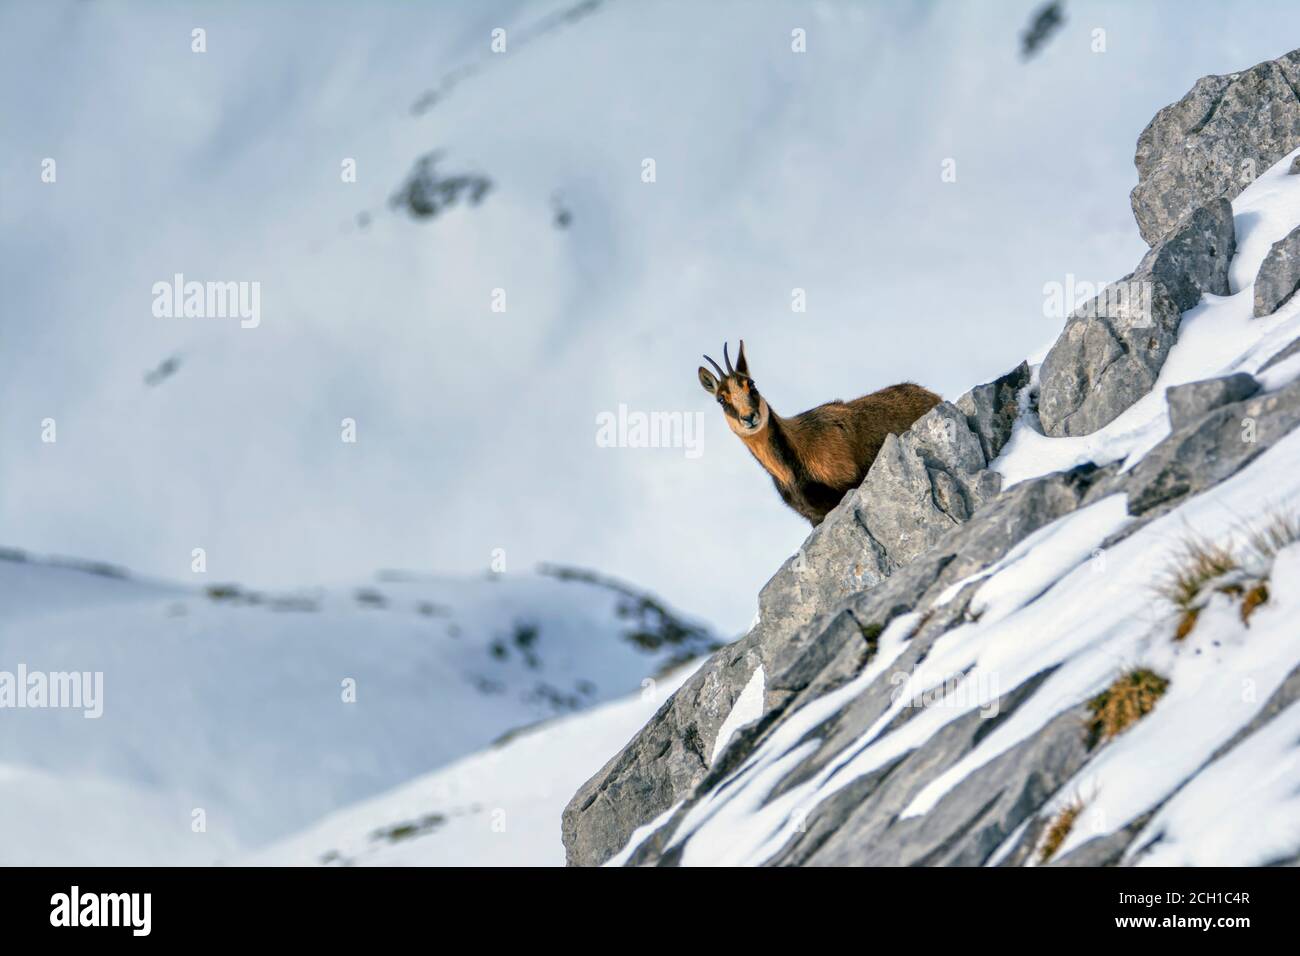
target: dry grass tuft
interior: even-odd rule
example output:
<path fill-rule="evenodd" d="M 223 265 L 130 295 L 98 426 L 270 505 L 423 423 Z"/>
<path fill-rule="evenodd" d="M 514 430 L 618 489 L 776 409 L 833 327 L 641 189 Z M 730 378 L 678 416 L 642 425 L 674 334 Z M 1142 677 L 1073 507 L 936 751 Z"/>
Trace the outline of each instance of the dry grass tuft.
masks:
<path fill-rule="evenodd" d="M 1200 608 L 1190 608 L 1182 611 L 1179 616 L 1178 623 L 1175 630 L 1174 637 L 1175 641 L 1182 641 L 1191 633 L 1194 628 L 1200 613 Z"/>
<path fill-rule="evenodd" d="M 1169 686 L 1168 680 L 1148 669 L 1138 668 L 1121 675 L 1112 685 L 1088 703 L 1092 718 L 1088 725 L 1088 745 L 1090 749 L 1098 744 L 1114 738 L 1151 711 Z"/>
<path fill-rule="evenodd" d="M 1247 546 L 1254 557 L 1270 567 L 1278 552 L 1300 540 L 1300 516 L 1293 512 L 1274 511 L 1267 516 L 1262 526 L 1250 529 L 1247 538 Z"/>
<path fill-rule="evenodd" d="M 1260 582 L 1246 592 L 1242 598 L 1240 608 L 1240 616 L 1243 623 L 1248 625 L 1250 617 L 1259 606 L 1267 602 L 1269 597 L 1268 583 Z"/>
<path fill-rule="evenodd" d="M 1061 810 L 1048 827 L 1038 853 L 1038 861 L 1041 865 L 1049 862 L 1071 832 L 1077 818 L 1082 811 L 1084 806 L 1081 800 L 1076 799 Z"/>
<path fill-rule="evenodd" d="M 1201 611 L 1213 593 L 1222 594 L 1239 602 L 1240 619 L 1246 625 L 1255 611 L 1269 600 L 1269 576 L 1278 552 L 1300 542 L 1300 512 L 1275 510 L 1267 513 L 1261 524 L 1247 524 L 1243 543 L 1239 547 L 1221 545 L 1199 536 L 1189 537 L 1155 587 L 1157 594 L 1174 607 L 1177 618 L 1173 640 L 1182 641 L 1194 630 Z"/>
<path fill-rule="evenodd" d="M 1193 537 L 1188 539 L 1164 576 L 1157 586 L 1157 592 L 1176 608 L 1184 612 L 1199 608 L 1199 600 L 1206 585 L 1216 580 L 1239 570 L 1239 562 L 1229 548 L 1199 537 Z"/>

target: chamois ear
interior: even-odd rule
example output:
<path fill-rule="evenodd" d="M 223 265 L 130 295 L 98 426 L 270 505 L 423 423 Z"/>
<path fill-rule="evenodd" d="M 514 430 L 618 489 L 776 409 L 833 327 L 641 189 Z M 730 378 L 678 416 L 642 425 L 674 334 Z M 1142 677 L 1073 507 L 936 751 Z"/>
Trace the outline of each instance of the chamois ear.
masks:
<path fill-rule="evenodd" d="M 714 375 L 705 368 L 701 366 L 698 370 L 699 380 L 704 389 L 712 395 L 716 394 L 719 384 Z"/>
<path fill-rule="evenodd" d="M 744 348 L 743 338 L 740 343 L 739 355 L 735 367 L 735 371 L 739 374 L 748 377 L 749 373 Z"/>

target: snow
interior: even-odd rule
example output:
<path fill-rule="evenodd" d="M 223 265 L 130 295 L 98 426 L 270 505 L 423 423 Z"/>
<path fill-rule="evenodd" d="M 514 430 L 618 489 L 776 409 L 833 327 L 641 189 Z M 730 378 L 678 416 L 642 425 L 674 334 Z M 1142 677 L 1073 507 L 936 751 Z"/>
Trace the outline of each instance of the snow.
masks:
<path fill-rule="evenodd" d="M 673 845 L 679 844 L 688 834 L 693 838 L 685 845 L 683 863 L 687 865 L 748 865 L 760 862 L 777 849 L 795 828 L 802 826 L 805 818 L 798 812 L 799 799 L 807 785 L 799 786 L 769 802 L 764 802 L 771 789 L 805 757 L 817 749 L 817 741 L 803 739 L 887 669 L 904 649 L 921 616 L 911 611 L 892 620 L 880 636 L 877 653 L 862 672 L 849 683 L 804 706 L 790 718 L 777 725 L 758 750 L 730 779 L 741 781 L 739 788 L 715 789 L 693 806 L 674 834 Z"/>
<path fill-rule="evenodd" d="M 664 662 L 626 646 L 614 596 L 529 575 L 468 578 L 499 547 L 517 564 L 558 554 L 653 581 L 718 619 L 744 620 L 756 588 L 805 532 L 715 415 L 707 420 L 704 458 L 595 447 L 592 415 L 615 406 L 710 411 L 692 376 L 699 352 L 744 330 L 765 389 L 784 412 L 913 376 L 948 394 L 1006 370 L 1005 355 L 1043 339 L 1036 289 L 1064 260 L 1085 272 L 1125 263 L 1139 245 L 1125 201 L 1133 133 L 1193 75 L 1264 57 L 1295 13 L 1285 6 L 1229 17 L 1116 8 L 1111 29 L 1130 38 L 1100 61 L 1067 31 L 1031 84 L 1014 56 L 987 53 L 1022 26 L 1023 10 L 724 4 L 710 10 L 680 0 L 664 8 L 618 3 L 507 58 L 483 53 L 488 28 L 508 25 L 515 51 L 556 4 L 335 10 L 302 42 L 303 9 L 203 10 L 212 50 L 198 59 L 186 47 L 195 12 L 183 3 L 145 15 L 117 5 L 46 4 L 0 10 L 5 35 L 31 37 L 0 62 L 7 235 L 3 280 L 12 322 L 0 372 L 6 423 L 0 517 L 7 539 L 114 557 L 167 575 L 203 544 L 221 577 L 354 582 L 379 563 L 456 567 L 463 576 L 373 583 L 385 605 L 360 604 L 347 584 L 298 594 L 314 611 L 210 600 L 192 586 L 0 560 L 0 665 L 104 671 L 105 716 L 8 712 L 0 722 L 0 863 L 198 863 L 230 860 L 298 832 L 265 860 L 558 862 L 558 806 L 642 721 L 671 680 L 584 716 L 555 718 L 557 692 L 585 707 L 626 693 Z M 1282 596 L 1240 635 L 1225 607 L 1205 612 L 1221 674 L 1159 652 L 1144 581 L 1183 529 L 1168 520 L 1094 559 L 1101 540 L 1124 523 L 1114 499 L 1041 531 L 978 580 L 981 615 L 900 688 L 900 705 L 969 665 L 985 694 L 860 741 L 819 775 L 766 806 L 763 795 L 818 740 L 807 736 L 898 657 L 917 616 L 895 619 L 863 676 L 795 714 L 737 773 L 735 792 L 691 808 L 687 861 L 762 861 L 834 789 L 1040 666 L 1063 667 L 962 766 L 967 773 L 1135 660 L 1151 660 L 1222 706 L 1226 731 L 1249 718 L 1226 681 L 1281 666 L 1293 651 L 1284 635 L 1270 659 L 1254 638 L 1277 632 Z M 1021 423 L 996 466 L 1009 484 L 1086 461 L 1134 463 L 1167 432 L 1166 386 L 1237 370 L 1254 371 L 1300 331 L 1300 300 L 1264 320 L 1249 317 L 1250 282 L 1269 245 L 1300 219 L 1300 178 L 1281 175 L 1288 156 L 1234 201 L 1239 245 L 1230 295 L 1192 309 L 1154 391 L 1096 436 L 1048 440 Z M 149 316 L 147 289 L 179 264 L 200 278 L 265 281 L 267 316 L 255 332 Z M 422 224 L 385 212 L 360 231 L 355 213 L 380 207 L 419 154 L 445 147 L 449 169 L 482 168 L 497 184 L 489 202 Z M 1096 762 L 1098 820 L 1156 802 L 1206 747 L 1172 747 L 1172 769 L 1132 788 L 1110 778 L 1139 757 L 1151 761 L 1185 707 L 1176 688 L 1153 717 Z M 1279 845 L 1201 846 L 1194 809 L 1227 802 L 1215 778 L 1234 751 L 1168 803 L 1163 854 L 1251 860 Z M 1294 499 L 1295 454 L 1285 442 L 1246 472 L 1245 492 L 1206 497 L 1247 514 L 1272 498 Z M 988 244 L 988 222 L 1039 222 L 1043 209 L 1076 208 L 1081 181 L 1107 210 L 1072 230 L 1008 229 Z M 1041 128 L 1104 103 L 1110 120 L 1065 154 Z M 421 121 L 407 107 L 438 76 L 470 63 L 476 72 Z M 765 676 L 757 670 L 729 715 L 714 756 L 761 705 Z M 157 390 L 139 388 L 139 371 L 179 352 L 182 369 Z M 809 17 L 814 56 L 791 58 L 787 41 L 793 13 Z M 426 835 L 375 842 L 372 831 L 436 815 Z M 789 317 L 790 288 L 807 287 L 816 336 Z M 540 625 L 540 664 L 510 640 L 522 622 Z M 962 185 L 939 183 L 937 159 L 961 146 Z M 551 228 L 549 198 L 559 191 L 576 216 L 569 231 Z M 1288 810 L 1282 780 L 1253 805 L 1268 818 Z M 486 291 L 508 284 L 511 312 L 487 320 Z M 1260 376 L 1272 390 L 1300 375 L 1299 358 Z M 893 317 L 912 316 L 930 348 L 891 332 Z M 59 184 L 38 184 L 32 162 L 57 155 Z M 59 443 L 37 443 L 29 426 L 56 414 Z M 1284 741 L 1261 735 L 1249 742 L 1284 768 Z M 1179 513 L 1214 531 L 1228 519 L 1196 507 Z M 74 108 L 93 94 L 114 102 L 112 117 Z M 361 441 L 341 446 L 336 422 L 356 417 Z M 923 813 L 956 779 L 945 778 L 909 809 Z M 339 159 L 356 156 L 361 180 L 340 184 Z M 638 180 L 644 156 L 660 160 L 658 184 Z M 158 216 L 160 187 L 186 214 Z M 550 720 L 493 748 L 503 732 Z"/>
<path fill-rule="evenodd" d="M 1129 858 L 1144 866 L 1259 866 L 1272 864 L 1291 856 L 1300 844 L 1300 702 L 1296 702 L 1199 774 L 1162 809 L 1135 840 Z M 1159 841 L 1144 851 L 1152 839 Z"/>
<path fill-rule="evenodd" d="M 362 587 L 215 600 L 198 587 L 102 576 L 33 559 L 0 561 L 0 671 L 86 672 L 103 674 L 103 716 L 91 721 L 72 709 L 0 710 L 0 862 L 205 863 L 224 861 L 300 829 L 323 816 L 483 748 L 509 731 L 620 697 L 654 677 L 676 650 L 648 651 L 628 640 L 627 598 L 603 585 L 527 573 L 461 578 L 387 573 Z M 194 811 L 203 811 L 204 827 L 192 830 Z"/>
<path fill-rule="evenodd" d="M 738 730 L 762 717 L 764 710 L 765 679 L 763 667 L 759 665 L 751 676 L 718 731 L 710 759 L 710 764 L 715 763 Z"/>
<path fill-rule="evenodd" d="M 305 830 L 238 862 L 250 865 L 475 866 L 559 866 L 565 863 L 559 827 L 563 808 L 577 789 L 622 748 L 699 665 L 698 660 L 651 684 L 637 695 L 554 721 L 331 815 Z M 634 833 L 627 855 L 641 842 Z M 638 832 L 642 839 L 654 829 L 642 827 Z"/>
<path fill-rule="evenodd" d="M 233 857 L 241 848 L 229 828 L 215 826 L 205 833 L 193 832 L 190 806 L 179 805 L 171 795 L 103 775 L 49 771 L 0 763 L 0 829 L 5 844 L 0 849 L 0 864 L 5 866 L 202 865 Z"/>
<path fill-rule="evenodd" d="M 1225 297 L 1206 295 L 1196 307 L 1184 313 L 1178 337 L 1151 391 L 1107 426 L 1084 437 L 1047 438 L 1022 419 L 1016 424 L 1011 440 L 991 467 L 1003 476 L 1003 488 L 1055 471 L 1065 470 L 1090 462 L 1102 465 L 1123 460 L 1128 469 L 1170 433 L 1165 392 L 1169 387 L 1241 371 L 1256 373 L 1275 353 L 1300 336 L 1300 297 L 1295 297 L 1271 316 L 1256 319 L 1253 315 L 1253 282 L 1270 245 L 1288 234 L 1300 220 L 1300 178 L 1288 174 L 1289 165 L 1299 149 L 1269 168 L 1232 202 L 1239 249 L 1230 268 L 1230 286 L 1237 293 Z M 1288 361 L 1268 372 L 1262 380 L 1267 389 L 1277 389 L 1300 375 L 1300 363 Z"/>
<path fill-rule="evenodd" d="M 995 623 L 1031 601 L 1066 573 L 1091 557 L 1099 559 L 1092 569 L 1099 574 L 1105 570 L 1100 543 L 1133 521 L 1127 512 L 1123 496 L 1111 496 L 1078 511 L 1066 521 L 1056 522 L 1031 535 L 1004 558 L 970 601 L 970 613 L 986 624 Z"/>
<path fill-rule="evenodd" d="M 270 588 L 357 581 L 390 564 L 475 574 L 499 546 L 519 568 L 561 559 L 643 583 L 733 632 L 746 628 L 755 592 L 806 535 L 695 380 L 701 354 L 744 336 L 759 383 L 783 414 L 912 378 L 949 397 L 997 377 L 1060 325 L 1043 314 L 1044 279 L 1120 276 L 1143 251 L 1127 199 L 1136 134 L 1198 76 L 1278 55 L 1280 37 L 1300 34 L 1296 4 L 1260 0 L 1226 18 L 1212 6 L 1111 4 L 1104 16 L 1111 49 L 1095 55 L 1086 19 L 1073 17 L 1042 56 L 1026 65 L 1015 51 L 1028 3 L 602 2 L 592 15 L 538 38 L 534 28 L 580 0 L 335 4 L 325 16 L 310 2 L 135 4 L 48 0 L 0 5 L 0 36 L 13 39 L 0 63 L 0 288 L 5 289 L 6 346 L 0 353 L 0 523 L 5 543 L 113 560 L 164 578 L 184 573 L 192 547 L 207 547 L 216 574 Z M 263 311 L 258 329 L 151 315 L 150 285 L 179 271 L 199 281 L 260 281 Z M 484 203 L 417 222 L 384 207 L 417 158 L 441 148 L 446 172 L 484 172 L 496 185 Z M 593 418 L 624 403 L 637 410 L 705 414 L 701 459 L 670 449 L 597 448 Z M 464 77 L 430 110 L 413 115 L 412 105 L 448 75 Z M 155 389 L 140 376 L 174 354 L 181 368 Z M 1106 117 L 1062 149 L 1070 117 Z M 57 418 L 58 445 L 37 441 L 38 422 Z M 555 195 L 574 215 L 567 230 L 552 226 Z M 509 31 L 509 52 L 489 52 L 492 28 Z M 341 418 L 358 422 L 357 444 L 339 443 Z M 791 53 L 792 27 L 808 30 L 808 53 Z M 57 184 L 39 181 L 44 156 L 58 160 Z M 489 311 L 491 290 L 508 290 L 508 312 Z M 207 53 L 190 52 L 194 26 L 207 29 Z M 658 160 L 657 183 L 640 182 L 645 157 Z M 791 313 L 793 288 L 807 290 L 807 313 Z M 340 163 L 355 158 L 357 182 L 340 181 Z M 959 163 L 957 182 L 940 179 L 947 157 Z"/>
<path fill-rule="evenodd" d="M 1016 590 L 1010 596 L 1010 608 L 1025 603 L 1026 592 L 1043 587 L 1061 573 L 1095 552 L 1097 545 L 1112 533 L 1118 531 L 1130 520 L 1121 501 L 1111 498 L 1079 510 L 1078 515 L 1087 515 L 1090 520 L 1079 520 L 1061 525 L 1053 523 L 1038 529 L 1025 537 L 1002 558 L 985 569 L 958 580 L 944 590 L 936 600 L 936 607 L 948 603 L 970 584 L 997 576 L 1005 583 L 982 588 L 972 601 L 970 611 L 980 616 L 999 612 L 991 605 L 1006 604 L 1001 596 L 1008 583 Z M 1025 576 L 1002 575 L 1003 570 L 1026 561 L 1030 568 Z"/>
<path fill-rule="evenodd" d="M 686 840 L 683 861 L 692 864 L 759 864 L 774 854 L 821 803 L 853 781 L 919 746 L 949 722 L 977 708 L 991 716 L 999 696 L 1038 674 L 1055 669 L 1039 688 L 968 754 L 922 789 L 903 812 L 903 817 L 927 814 L 959 781 L 1040 729 L 1056 715 L 1093 697 L 1127 668 L 1147 665 L 1170 680 L 1170 688 L 1151 714 L 1103 748 L 1047 809 L 1081 796 L 1086 805 L 1059 854 L 1095 835 L 1109 833 L 1158 805 L 1255 714 L 1289 671 L 1300 663 L 1300 645 L 1292 623 L 1300 612 L 1300 583 L 1289 548 L 1276 561 L 1271 601 L 1257 610 L 1247 630 L 1233 607 L 1211 604 L 1189 639 L 1174 643 L 1172 616 L 1159 608 L 1154 589 L 1191 528 L 1213 540 L 1224 541 L 1240 533 L 1240 516 L 1300 506 L 1300 433 L 1291 433 L 1240 473 L 1099 553 L 1100 542 L 1125 523 L 1123 495 L 1115 495 L 1052 523 L 1025 560 L 1008 561 L 984 581 L 972 600 L 986 615 L 949 631 L 935 642 L 921 667 L 899 682 L 889 709 L 856 740 L 842 747 L 819 771 L 768 800 L 772 791 L 796 765 L 823 746 L 815 729 L 857 695 L 892 662 L 898 630 L 890 625 L 876 660 L 849 684 L 803 706 L 775 730 L 730 778 L 691 807 L 673 839 Z M 900 711 L 937 687 L 940 699 L 889 732 Z M 1282 853 L 1292 831 L 1283 829 L 1269 851 Z"/>

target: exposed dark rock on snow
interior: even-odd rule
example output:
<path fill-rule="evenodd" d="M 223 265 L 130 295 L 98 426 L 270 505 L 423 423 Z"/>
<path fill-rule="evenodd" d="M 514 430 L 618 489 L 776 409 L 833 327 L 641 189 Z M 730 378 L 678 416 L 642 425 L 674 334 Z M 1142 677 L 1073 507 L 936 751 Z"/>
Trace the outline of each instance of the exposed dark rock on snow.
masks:
<path fill-rule="evenodd" d="M 564 581 L 574 581 L 596 586 L 612 592 L 618 596 L 616 614 L 626 627 L 622 638 L 647 654 L 673 651 L 660 668 L 661 673 L 671 671 L 685 662 L 718 649 L 721 645 L 707 628 L 687 620 L 674 612 L 653 595 L 618 580 L 586 569 L 554 564 L 543 564 L 538 567 L 538 573 Z"/>
<path fill-rule="evenodd" d="M 1300 286 L 1300 226 L 1284 238 L 1273 244 L 1260 267 L 1254 287 L 1254 316 L 1259 317 L 1270 315 L 1288 301 Z"/>
<path fill-rule="evenodd" d="M 1236 251 L 1235 229 L 1231 204 L 1227 199 L 1220 198 L 1194 210 L 1165 238 L 1161 240 L 1144 256 L 1135 273 L 1136 278 L 1152 277 L 1165 285 L 1180 311 L 1187 311 L 1198 303 L 1203 292 L 1224 296 L 1230 294 L 1228 279 L 1229 266 Z"/>
<path fill-rule="evenodd" d="M 1259 383 L 1254 377 L 1246 373 L 1237 373 L 1228 376 L 1180 385 L 1168 389 L 1166 397 L 1169 408 L 1171 431 L 1177 431 L 1185 425 L 1197 420 L 1207 412 L 1220 406 L 1251 397 L 1259 390 Z"/>
<path fill-rule="evenodd" d="M 1260 367 L 1260 371 L 1263 372 L 1291 358 L 1295 355 L 1300 353 L 1300 338 L 1294 340 L 1275 354 Z"/>
<path fill-rule="evenodd" d="M 442 151 L 435 151 L 419 158 L 407 179 L 390 200 L 390 206 L 406 210 L 416 219 L 430 219 L 463 201 L 473 207 L 482 202 L 493 186 L 491 179 L 479 174 L 444 174 L 436 168 L 443 157 Z"/>
<path fill-rule="evenodd" d="M 887 715 L 890 728 L 916 728 L 917 709 L 893 710 L 898 674 L 913 674 L 954 628 L 977 622 L 985 607 L 972 599 L 995 564 L 1023 560 L 1025 539 L 1063 516 L 1123 492 L 1128 516 L 1101 546 L 1113 547 L 1179 505 L 1233 477 L 1300 426 L 1300 380 L 1265 394 L 1251 375 L 1234 374 L 1169 389 L 1170 433 L 1130 468 L 1087 464 L 1006 487 L 989 466 L 1009 441 L 1016 420 L 1033 423 L 1028 365 L 934 409 L 884 446 L 860 488 L 850 493 L 771 579 L 759 596 L 760 618 L 747 636 L 714 654 L 624 749 L 578 791 L 563 815 L 563 836 L 570 865 L 601 864 L 626 848 L 632 865 L 676 865 L 694 838 L 684 824 L 695 809 L 736 785 L 737 771 L 790 726 L 817 745 L 786 750 L 764 805 L 851 757 L 872 728 Z M 1225 178 L 1210 174 L 1251 151 L 1291 149 L 1257 124 L 1291 108 L 1276 83 L 1284 67 L 1271 63 L 1246 74 L 1208 78 L 1149 125 L 1139 146 L 1144 229 L 1157 241 L 1130 278 L 1150 295 L 1105 299 L 1076 311 L 1040 369 L 1037 414 L 1047 435 L 1082 435 L 1102 427 L 1150 391 L 1178 334 L 1182 314 L 1206 293 L 1228 295 L 1228 267 L 1236 246 Z M 1064 708 L 970 772 L 959 775 L 916 811 L 918 796 L 1026 708 L 1063 666 L 1052 665 L 996 691 L 996 714 L 962 713 L 861 773 L 823 799 L 762 858 L 771 865 L 1020 865 L 1041 861 L 1044 836 L 1054 820 L 1048 805 L 1091 759 L 1086 703 Z M 1146 853 L 1134 843 L 1160 808 L 1155 807 L 1113 831 L 1051 858 L 1052 865 L 1108 865 Z M 759 666 L 765 675 L 762 712 L 715 754 L 722 725 Z M 1289 681 L 1216 757 L 1263 725 L 1300 693 L 1300 677 Z M 854 680 L 852 691 L 818 714 L 814 731 L 795 721 Z M 867 671 L 887 638 L 899 649 L 886 668 Z M 668 815 L 638 847 L 627 846 L 635 830 Z M 1300 53 L 1277 62 L 1300 71 Z"/>
<path fill-rule="evenodd" d="M 991 383 L 978 386 L 958 399 L 955 404 L 967 417 L 968 426 L 978 437 L 985 459 L 991 461 L 998 456 L 1011 436 L 1014 423 L 1019 413 L 1019 397 L 1022 390 L 1030 383 L 1031 371 L 1027 362 L 1023 362 L 1017 368 Z"/>
<path fill-rule="evenodd" d="M 1232 475 L 1300 424 L 1300 382 L 1277 391 L 1213 408 L 1206 414 L 1180 426 L 1164 441 L 1149 453 L 1129 472 L 1123 487 L 1128 494 L 1128 512 L 1136 515 L 1204 490 Z"/>
<path fill-rule="evenodd" d="M 1152 388 L 1177 337 L 1182 314 L 1164 283 L 1148 276 L 1135 295 L 1105 302 L 1106 292 L 1080 315 L 1073 315 L 1041 365 L 1038 413 L 1044 432 L 1053 438 L 1089 434 L 1112 421 Z"/>
<path fill-rule="evenodd" d="M 1196 209 L 1145 255 L 1136 270 L 1075 312 L 1044 361 L 1040 374 L 1039 418 L 1046 434 L 1056 437 L 1087 434 L 1105 426 L 1151 389 L 1177 337 L 1181 313 L 1197 305 L 1203 292 L 1228 295 L 1228 271 L 1236 246 L 1231 204 L 1225 199 L 1218 199 Z"/>
<path fill-rule="evenodd" d="M 1300 145 L 1300 51 L 1294 51 L 1276 60 L 1263 62 L 1245 72 L 1200 78 L 1180 101 L 1161 110 L 1139 137 L 1135 161 L 1140 181 L 1131 194 L 1131 204 L 1144 240 L 1153 245 L 1189 212 L 1216 197 L 1233 198 L 1259 174 Z"/>

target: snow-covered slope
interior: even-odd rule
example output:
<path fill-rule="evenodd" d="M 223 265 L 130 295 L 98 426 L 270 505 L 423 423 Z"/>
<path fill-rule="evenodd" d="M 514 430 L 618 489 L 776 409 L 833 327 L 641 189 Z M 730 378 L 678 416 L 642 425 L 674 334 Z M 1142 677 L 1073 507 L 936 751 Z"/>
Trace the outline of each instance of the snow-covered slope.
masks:
<path fill-rule="evenodd" d="M 1300 661 L 1300 543 L 1284 549 L 1267 571 L 1272 599 L 1243 624 L 1238 601 L 1218 595 L 1183 642 L 1171 640 L 1177 619 L 1160 608 L 1155 596 L 1163 575 L 1176 562 L 1189 528 L 1217 542 L 1241 535 L 1241 515 L 1258 515 L 1262 503 L 1300 510 L 1300 431 L 1290 436 L 1239 475 L 1107 549 L 1102 545 L 1128 521 L 1123 494 L 1108 497 L 1055 523 L 978 585 L 969 601 L 970 622 L 951 629 L 935 642 L 924 662 L 896 682 L 893 704 L 814 775 L 772 796 L 785 771 L 815 753 L 824 739 L 818 727 L 893 666 L 920 622 L 917 613 L 897 618 L 881 637 L 878 657 L 853 682 L 796 712 L 751 755 L 730 786 L 707 794 L 677 826 L 672 845 L 683 844 L 685 864 L 760 864 L 772 858 L 831 797 L 924 745 L 951 723 L 980 709 L 995 713 L 1002 695 L 1040 675 L 1048 675 L 1034 693 L 959 760 L 921 788 L 901 809 L 901 818 L 926 816 L 958 785 L 1066 712 L 1103 692 L 1121 670 L 1143 667 L 1163 676 L 1170 688 L 1150 715 L 1110 743 L 1059 789 L 1040 811 L 1048 820 L 1075 801 L 1084 804 L 1072 831 L 1056 851 L 1059 855 L 1125 827 L 1166 801 L 1254 717 Z M 1257 865 L 1290 858 L 1300 851 L 1296 796 L 1300 791 L 1300 736 L 1254 748 L 1265 763 L 1251 764 L 1245 778 L 1267 780 L 1247 804 L 1224 816 L 1222 795 L 1207 783 L 1197 805 L 1191 792 L 1184 795 L 1181 817 L 1197 823 L 1178 850 L 1162 847 L 1158 858 L 1179 857 L 1194 864 Z M 1218 827 L 1236 828 L 1249 822 L 1257 834 L 1250 841 L 1228 840 Z M 1163 834 L 1159 820 L 1136 843 Z"/>
<path fill-rule="evenodd" d="M 289 833 L 336 808 L 363 799 L 489 744 L 506 732 L 625 695 L 676 662 L 701 654 L 715 644 L 707 630 L 623 585 L 568 570 L 462 579 L 388 573 L 356 589 L 262 595 L 231 586 L 181 587 L 53 564 L 9 552 L 0 563 L 0 672 L 102 673 L 101 716 L 86 718 L 81 708 L 0 709 L 0 863 L 215 862 Z M 203 829 L 194 831 L 195 810 L 203 810 Z"/>
<path fill-rule="evenodd" d="M 1148 388 L 1139 376 L 1099 376 L 1158 344 L 1160 331 L 1133 313 L 1076 314 L 1048 356 L 999 381 L 929 414 L 879 456 L 863 488 L 902 468 L 895 501 L 851 494 L 770 582 L 759 600 L 765 614 L 748 636 L 717 655 L 566 807 L 566 848 L 573 863 L 689 864 L 1255 865 L 1300 863 L 1300 626 L 1300 295 L 1257 317 L 1256 285 L 1267 270 L 1295 288 L 1286 258 L 1269 251 L 1300 234 L 1300 175 L 1291 172 L 1298 132 L 1287 119 L 1269 168 L 1242 189 L 1235 161 L 1225 163 L 1229 179 L 1185 184 L 1194 208 L 1230 200 L 1236 243 L 1225 294 L 1198 293 L 1171 328 L 1176 339 Z M 1189 214 L 1162 236 L 1136 273 L 1162 296 L 1178 282 L 1210 283 L 1226 249 L 1218 234 Z M 1054 437 L 1041 410 L 1047 389 L 1076 389 L 1078 381 L 1128 402 L 1128 409 L 1083 437 Z M 1225 108 L 1218 121 L 1246 138 L 1260 130 L 1252 98 L 1273 95 L 1244 72 L 1219 79 L 1246 107 Z M 809 602 L 818 582 L 883 553 L 884 576 Z M 669 727 L 688 727 L 712 756 L 657 752 Z M 949 523 L 928 547 L 909 549 L 908 534 L 936 514 Z M 1255 68 L 1251 76 L 1300 71 L 1300 51 Z M 1280 82 L 1278 111 L 1300 116 L 1294 84 Z M 776 686 L 755 710 L 748 687 L 754 680 Z M 962 514 L 963 495 L 992 484 L 983 502 Z M 591 801 L 596 792 L 621 794 L 613 809 Z M 916 519 L 885 526 L 878 517 L 897 512 Z M 999 448 L 982 459 L 976 440 Z M 877 531 L 901 527 L 897 540 Z"/>
<path fill-rule="evenodd" d="M 561 811 L 573 790 L 599 768 L 609 754 L 621 747 L 695 669 L 690 663 L 657 680 L 647 680 L 641 692 L 577 715 L 557 718 L 376 797 L 331 814 L 319 823 L 240 862 L 252 865 L 383 865 L 550 866 L 565 863 L 560 830 Z"/>

